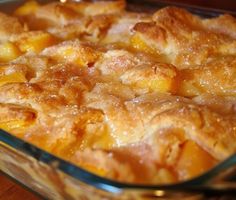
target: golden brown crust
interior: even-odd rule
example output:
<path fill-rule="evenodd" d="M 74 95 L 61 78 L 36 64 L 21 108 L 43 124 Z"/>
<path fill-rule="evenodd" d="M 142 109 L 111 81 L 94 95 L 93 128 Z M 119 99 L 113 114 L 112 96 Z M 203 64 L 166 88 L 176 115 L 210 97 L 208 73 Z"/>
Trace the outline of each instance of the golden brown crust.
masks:
<path fill-rule="evenodd" d="M 1 111 L 0 123 L 2 123 L 10 121 L 19 120 L 19 119 L 23 121 L 27 121 L 28 123 L 32 123 L 32 121 L 36 118 L 36 114 L 35 111 L 29 108 L 15 105 L 13 104 L 0 104 L 0 113 Z"/>
<path fill-rule="evenodd" d="M 78 4 L 78 3 L 71 2 L 67 2 L 65 5 L 65 6 L 70 8 L 79 13 L 86 16 L 92 16 L 96 15 L 107 14 L 118 13 L 124 11 L 124 10 L 126 6 L 126 2 L 123 0 L 119 0 L 115 1 L 99 1 L 92 3 L 83 2 Z"/>
<path fill-rule="evenodd" d="M 143 89 L 145 93 L 153 92 L 157 91 L 158 92 L 164 92 L 162 91 L 168 92 L 175 93 L 178 83 L 178 79 L 177 81 L 178 74 L 176 69 L 174 66 L 163 63 L 156 63 L 150 66 L 148 65 L 137 65 L 133 68 L 126 71 L 120 78 L 123 84 L 128 85 L 129 85 L 134 88 L 140 89 L 141 90 Z"/>
<path fill-rule="evenodd" d="M 8 40 L 12 37 L 10 36 L 14 36 L 23 32 L 28 29 L 25 28 L 27 27 L 23 28 L 25 27 L 21 24 L 20 23 L 18 19 L 14 17 L 9 16 L 3 13 L 0 13 L 0 42 L 3 42 Z"/>
<path fill-rule="evenodd" d="M 236 111 L 236 97 L 234 96 L 220 96 L 209 94 L 202 94 L 204 95 L 197 96 L 193 98 L 194 101 L 201 105 L 207 105 L 210 109 L 214 110 L 214 111 L 224 115 L 224 114 L 229 115 L 234 115 Z"/>
<path fill-rule="evenodd" d="M 69 39 L 77 37 L 85 37 L 84 39 L 90 40 L 94 41 L 104 35 L 104 34 L 111 24 L 115 20 L 116 16 L 121 16 L 121 12 L 123 12 L 125 7 L 125 1 L 119 0 L 120 1 L 109 2 L 101 1 L 92 3 L 84 2 L 77 3 L 73 2 L 59 3 L 53 3 L 47 4 L 43 6 L 37 6 L 37 8 L 31 12 L 23 16 L 19 15 L 20 18 L 27 22 L 30 28 L 38 30 L 45 29 L 52 33 L 56 36 L 63 39 Z"/>
<path fill-rule="evenodd" d="M 135 24 L 139 22 L 143 22 L 150 21 L 151 19 L 151 17 L 149 15 L 140 13 L 134 13 L 124 12 L 117 15 L 115 15 L 115 18 L 107 31 L 107 33 L 104 38 L 103 37 L 102 43 L 108 44 L 112 43 L 116 43 L 118 42 L 124 44 L 124 43 L 128 45 L 130 41 L 131 36 L 133 31 L 132 30 Z"/>
<path fill-rule="evenodd" d="M 27 74 L 28 70 L 27 66 L 26 66 L 22 64 L 4 64 L 0 65 L 0 76 L 8 75 L 14 73 L 19 72 L 25 75 Z"/>
<path fill-rule="evenodd" d="M 67 7 L 60 3 L 54 2 L 55 3 L 51 3 L 44 6 L 39 7 L 35 12 L 35 15 L 36 21 L 39 20 L 44 21 L 46 25 L 47 24 L 51 26 L 62 26 L 69 23 L 77 18 L 79 18 L 80 15 L 71 9 Z"/>
<path fill-rule="evenodd" d="M 223 35 L 221 31 L 210 31 L 207 26 L 202 19 L 182 9 L 173 7 L 168 7 L 156 12 L 153 16 L 153 22 L 147 23 L 143 23 L 135 25 L 134 30 L 141 34 L 144 40 L 150 45 L 154 46 L 158 53 L 167 54 L 171 62 L 177 65 L 180 69 L 183 65 L 200 64 L 204 63 L 210 58 L 216 56 L 228 54 L 235 53 L 235 40 L 228 35 Z"/>
<path fill-rule="evenodd" d="M 233 38 L 236 38 L 236 20 L 233 16 L 226 14 L 222 15 L 220 15 L 220 16 L 216 18 L 208 19 L 203 20 L 203 24 L 208 30 L 213 31 L 215 32 L 224 34 Z"/>
<path fill-rule="evenodd" d="M 93 66 L 93 65 L 97 60 L 100 56 L 101 52 L 97 51 L 93 48 L 92 48 L 88 45 L 86 45 L 82 44 L 79 40 L 76 40 L 72 41 L 68 41 L 61 43 L 58 45 L 46 48 L 41 54 L 45 56 L 47 56 L 54 60 L 58 62 L 69 63 L 75 64 L 79 65 L 83 67 Z"/>
<path fill-rule="evenodd" d="M 180 89 L 180 94 L 186 96 L 195 96 L 199 94 L 205 93 L 218 95 L 223 96 L 235 96 L 236 80 L 235 81 L 236 69 L 236 60 L 234 56 L 215 58 L 202 65 L 198 66 L 191 66 L 191 68 L 181 70 L 182 77 L 183 83 Z M 188 87 L 191 88 L 195 88 L 194 91 L 189 90 L 185 89 Z"/>
<path fill-rule="evenodd" d="M 27 67 L 27 71 L 26 75 L 30 82 L 31 78 L 39 77 L 44 71 L 49 65 L 50 67 L 51 62 L 52 62 L 48 57 L 40 55 L 35 55 L 37 54 L 31 52 L 23 55 L 12 61 L 10 65 L 20 65 L 25 67 L 26 69 Z"/>
<path fill-rule="evenodd" d="M 235 75 L 236 63 L 235 20 L 232 16 L 226 15 L 211 19 L 203 19 L 179 8 L 169 7 L 159 10 L 152 15 L 125 11 L 125 2 L 122 0 L 113 2 L 82 2 L 52 3 L 44 5 L 29 4 L 15 12 L 21 22 L 29 24 L 30 31 L 26 31 L 17 19 L 1 14 L 6 21 L 0 29 L 0 41 L 11 45 L 0 46 L 0 56 L 8 56 L 9 63 L 0 63 L 0 127 L 34 144 L 102 176 L 122 181 L 140 183 L 171 183 L 193 177 L 207 170 L 236 151 L 236 141 L 235 94 L 236 88 Z M 9 28 L 9 22 L 15 25 Z M 141 170 L 144 176 L 139 176 Z M 191 163 L 185 164 L 190 159 Z"/>
<path fill-rule="evenodd" d="M 165 132 L 165 129 L 177 129 L 182 130 L 186 135 L 184 138 L 194 140 L 201 146 L 218 159 L 224 159 L 234 152 L 236 147 L 232 138 L 235 134 L 235 119 L 231 117 L 230 118 L 224 117 L 203 107 L 198 106 L 186 100 L 175 98 L 170 96 L 154 95 L 150 96 L 147 101 L 145 96 L 129 101 L 122 101 L 108 91 L 99 90 L 99 94 L 93 95 L 96 100 L 92 99 L 92 103 L 86 102 L 90 107 L 103 110 L 104 113 L 107 117 L 107 122 L 112 130 L 113 135 L 121 146 L 127 143 L 135 143 L 142 140 L 142 139 L 151 135 Z M 91 94 L 89 94 L 89 101 L 91 101 Z M 213 127 L 217 127 L 217 133 Z M 123 124 L 123 120 L 125 120 L 126 124 Z"/>
<path fill-rule="evenodd" d="M 192 105 L 188 105 L 175 109 L 170 110 L 167 112 L 157 116 L 152 120 L 154 127 L 159 124 L 158 128 L 159 132 L 162 129 L 168 129 L 169 127 L 179 129 L 185 132 L 186 138 L 194 141 L 198 144 L 204 149 L 208 151 L 211 155 L 217 159 L 221 160 L 226 158 L 234 152 L 236 147 L 234 142 L 232 139 L 235 135 L 235 119 L 233 118 L 222 117 L 222 116 L 216 113 L 212 112 L 205 108 L 196 107 Z M 153 130 L 153 126 L 152 125 L 149 130 Z M 214 127 L 214 130 L 211 128 Z"/>

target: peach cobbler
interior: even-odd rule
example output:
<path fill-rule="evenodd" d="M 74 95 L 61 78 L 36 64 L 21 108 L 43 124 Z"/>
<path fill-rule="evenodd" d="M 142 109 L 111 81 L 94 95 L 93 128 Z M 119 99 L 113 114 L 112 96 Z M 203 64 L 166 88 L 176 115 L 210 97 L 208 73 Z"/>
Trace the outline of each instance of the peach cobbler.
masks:
<path fill-rule="evenodd" d="M 158 10 L 154 14 L 127 12 L 125 0 L 111 1 L 79 2 L 70 1 L 41 4 L 35 1 L 28 1 L 16 9 L 11 15 L 0 12 L 0 127 L 18 137 L 96 174 L 122 182 L 154 184 L 172 183 L 193 178 L 206 171 L 236 152 L 236 19 L 226 14 L 215 18 L 205 19 L 190 13 L 186 10 L 175 7 L 168 7 Z"/>

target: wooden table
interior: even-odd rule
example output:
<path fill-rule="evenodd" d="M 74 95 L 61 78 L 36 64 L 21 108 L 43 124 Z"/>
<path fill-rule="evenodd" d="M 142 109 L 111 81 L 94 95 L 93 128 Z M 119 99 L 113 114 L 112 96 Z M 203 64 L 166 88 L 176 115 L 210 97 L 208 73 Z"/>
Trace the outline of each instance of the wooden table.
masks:
<path fill-rule="evenodd" d="M 13 182 L 13 181 L 6 177 L 0 172 L 0 200 L 40 200 L 40 198 L 35 195 L 19 185 Z"/>

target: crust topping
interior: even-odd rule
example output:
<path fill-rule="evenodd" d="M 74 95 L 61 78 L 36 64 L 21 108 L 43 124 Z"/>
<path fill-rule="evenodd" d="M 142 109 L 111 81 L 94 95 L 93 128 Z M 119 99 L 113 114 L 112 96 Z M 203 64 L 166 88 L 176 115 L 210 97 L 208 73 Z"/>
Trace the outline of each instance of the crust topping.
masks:
<path fill-rule="evenodd" d="M 33 1 L 27 3 L 18 8 L 12 17 L 0 12 L 0 128 L 8 131 L 17 136 L 99 175 L 121 181 L 136 183 L 171 183 L 192 178 L 208 170 L 219 162 L 236 152 L 236 129 L 235 104 L 236 86 L 236 19 L 228 15 L 223 15 L 216 18 L 206 19 L 196 16 L 181 8 L 169 7 L 158 10 L 155 14 L 133 13 L 125 10 L 125 2 L 121 0 L 109 2 L 101 1 L 92 3 L 82 2 L 53 3 L 41 5 Z M 140 177 L 140 169 L 144 175 Z"/>

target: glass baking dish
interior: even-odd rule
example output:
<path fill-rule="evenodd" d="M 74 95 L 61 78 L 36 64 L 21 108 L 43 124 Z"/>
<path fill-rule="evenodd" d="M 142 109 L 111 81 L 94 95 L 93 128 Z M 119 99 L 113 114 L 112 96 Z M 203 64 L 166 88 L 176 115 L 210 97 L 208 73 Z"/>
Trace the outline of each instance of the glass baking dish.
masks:
<path fill-rule="evenodd" d="M 2 130 L 0 130 L 0 171 L 1 171 L 41 196 L 48 199 L 64 199 L 68 200 L 81 199 L 88 200 L 107 199 L 128 200 L 151 199 L 178 199 L 195 200 L 224 197 L 224 199 L 236 199 L 236 178 L 234 182 L 236 171 L 236 155 L 234 155 L 218 165 L 208 172 L 194 179 L 176 184 L 170 185 L 137 185 L 117 182 L 100 177 L 55 156 Z M 134 1 L 128 1 L 128 9 L 132 10 L 151 11 L 156 10 L 164 6 L 171 5 L 156 1 L 139 1 L 138 3 Z M 204 17 L 216 16 L 227 11 L 206 9 L 198 7 L 182 6 L 194 13 L 199 14 Z M 0 11 L 11 12 L 17 6 L 23 3 L 23 1 L 9 0 L 0 0 Z M 231 15 L 236 13 L 229 12 Z"/>

